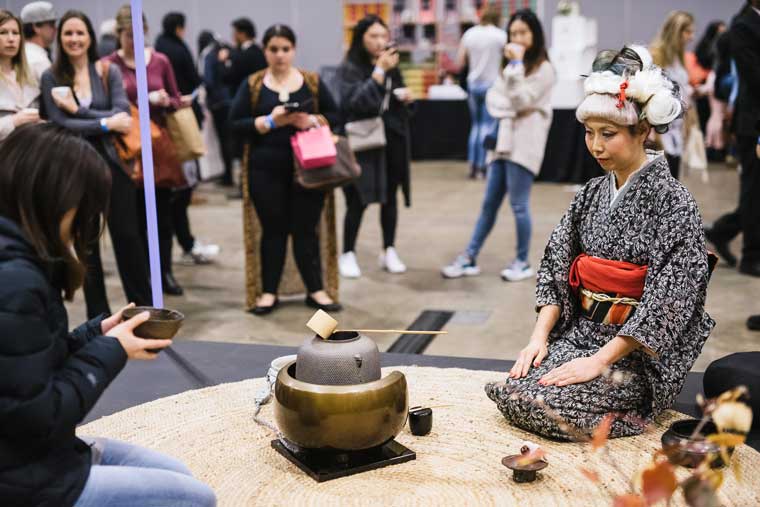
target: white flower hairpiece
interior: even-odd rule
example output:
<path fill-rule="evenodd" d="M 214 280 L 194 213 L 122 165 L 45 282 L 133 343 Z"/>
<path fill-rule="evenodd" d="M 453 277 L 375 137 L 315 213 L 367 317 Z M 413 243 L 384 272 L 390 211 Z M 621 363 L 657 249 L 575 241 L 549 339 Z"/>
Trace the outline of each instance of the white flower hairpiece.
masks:
<path fill-rule="evenodd" d="M 595 72 L 588 76 L 584 83 L 584 92 L 586 96 L 593 94 L 604 94 L 613 95 L 618 98 L 617 109 L 623 108 L 626 99 L 630 99 L 638 103 L 641 109 L 641 119 L 647 119 L 651 125 L 655 126 L 668 124 L 674 120 L 681 114 L 682 108 L 681 102 L 673 93 L 673 84 L 656 65 L 651 63 L 631 76 L 622 76 L 608 70 L 600 72 Z M 635 47 L 644 62 L 651 62 L 651 55 L 643 48 Z"/>

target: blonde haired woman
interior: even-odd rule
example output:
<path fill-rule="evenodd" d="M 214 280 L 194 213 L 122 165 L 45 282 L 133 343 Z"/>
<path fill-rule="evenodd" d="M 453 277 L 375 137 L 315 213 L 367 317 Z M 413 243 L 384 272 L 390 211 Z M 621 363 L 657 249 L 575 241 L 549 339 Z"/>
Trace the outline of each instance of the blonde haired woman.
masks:
<path fill-rule="evenodd" d="M 689 77 L 685 65 L 685 48 L 694 39 L 694 18 L 690 13 L 683 11 L 672 11 L 651 44 L 650 49 L 654 63 L 663 69 L 667 76 L 671 79 L 680 87 L 684 102 L 688 105 L 690 103 L 693 90 L 689 83 Z M 672 174 L 675 178 L 679 178 L 679 168 L 684 145 L 684 122 L 680 118 L 671 125 L 669 131 L 661 136 L 664 151 Z"/>
<path fill-rule="evenodd" d="M 38 106 L 40 92 L 38 84 L 31 74 L 25 56 L 23 31 L 21 20 L 5 9 L 0 9 L 0 143 L 19 126 L 40 121 Z"/>

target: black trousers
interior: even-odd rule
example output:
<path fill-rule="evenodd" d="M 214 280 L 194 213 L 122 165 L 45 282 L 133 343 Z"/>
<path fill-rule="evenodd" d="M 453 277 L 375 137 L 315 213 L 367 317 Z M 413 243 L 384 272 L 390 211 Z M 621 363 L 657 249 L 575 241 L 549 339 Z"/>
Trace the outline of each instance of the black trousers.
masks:
<path fill-rule="evenodd" d="M 363 202 L 360 194 L 355 185 L 349 184 L 343 188 L 347 207 L 344 223 L 344 234 L 343 253 L 355 251 L 355 246 L 364 213 L 367 207 Z M 384 249 L 394 246 L 398 219 L 398 208 L 396 195 L 398 187 L 389 185 L 387 198 L 385 203 L 381 204 L 380 219 L 383 236 Z"/>
<path fill-rule="evenodd" d="M 132 302 L 139 306 L 150 306 L 152 299 L 147 258 L 145 254 L 145 246 L 138 219 L 138 190 L 122 169 L 109 162 L 112 175 L 112 187 L 107 222 L 119 273 L 127 301 Z M 88 269 L 83 288 L 88 318 L 93 318 L 103 313 L 111 313 L 104 281 L 99 242 L 94 239 L 87 261 Z"/>
<path fill-rule="evenodd" d="M 670 155 L 666 153 L 665 156 L 669 166 L 671 173 L 674 178 L 679 179 L 680 171 L 680 167 L 681 157 L 679 156 Z"/>
<path fill-rule="evenodd" d="M 395 246 L 396 233 L 398 220 L 398 207 L 397 196 L 402 177 L 403 169 L 407 163 L 405 151 L 406 147 L 405 140 L 391 133 L 388 138 L 395 140 L 386 146 L 386 200 L 381 204 L 380 219 L 383 236 L 383 249 Z M 354 251 L 364 212 L 367 208 L 356 185 L 350 184 L 343 187 L 347 208 L 344 224 L 344 236 L 343 253 Z"/>
<path fill-rule="evenodd" d="M 195 243 L 195 237 L 192 235 L 188 213 L 188 208 L 192 200 L 193 188 L 187 188 L 172 192 L 172 218 L 174 226 L 174 230 L 177 240 L 184 252 L 190 253 Z"/>
<path fill-rule="evenodd" d="M 295 261 L 309 294 L 323 289 L 322 273 L 318 227 L 324 203 L 324 192 L 310 191 L 294 184 L 292 172 L 280 167 L 269 167 L 263 170 L 249 169 L 249 192 L 262 227 L 261 250 L 260 249 L 263 292 L 277 294 L 286 258 L 288 235 L 292 236 Z"/>
<path fill-rule="evenodd" d="M 221 155 L 224 166 L 224 175 L 222 181 L 225 184 L 231 185 L 233 183 L 232 170 L 232 162 L 235 157 L 235 149 L 232 135 L 229 130 L 228 123 L 229 106 L 223 104 L 211 111 L 215 130 L 219 143 Z"/>
<path fill-rule="evenodd" d="M 174 228 L 173 223 L 172 196 L 172 190 L 167 188 L 156 188 L 156 208 L 160 255 L 160 260 L 162 275 L 172 274 L 172 252 Z M 144 192 L 141 188 L 138 194 L 138 212 L 145 248 L 144 252 L 148 252 L 147 224 Z"/>
<path fill-rule="evenodd" d="M 736 210 L 722 216 L 714 223 L 713 234 L 716 241 L 721 242 L 729 242 L 741 232 L 743 236 L 742 263 L 760 263 L 760 161 L 757 157 L 756 150 L 757 139 L 752 136 L 737 136 L 737 145 L 741 169 L 739 202 Z"/>

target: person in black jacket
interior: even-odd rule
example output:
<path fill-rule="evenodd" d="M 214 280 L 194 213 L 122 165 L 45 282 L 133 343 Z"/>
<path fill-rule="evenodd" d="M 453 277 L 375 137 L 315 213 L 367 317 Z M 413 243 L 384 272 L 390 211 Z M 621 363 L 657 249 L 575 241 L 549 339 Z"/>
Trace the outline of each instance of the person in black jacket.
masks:
<path fill-rule="evenodd" d="M 222 78 L 229 87 L 233 96 L 242 83 L 250 75 L 268 67 L 263 51 L 256 43 L 256 33 L 255 26 L 249 18 L 238 18 L 232 22 L 233 34 L 236 49 L 232 51 L 225 49 L 218 52 L 218 59 L 223 64 Z"/>
<path fill-rule="evenodd" d="M 361 273 L 355 254 L 355 246 L 364 211 L 369 204 L 381 203 L 381 223 L 383 234 L 383 249 L 379 257 L 380 267 L 391 273 L 404 273 L 407 269 L 395 250 L 395 240 L 398 217 L 397 204 L 397 194 L 400 187 L 403 191 L 406 206 L 410 207 L 409 118 L 408 104 L 413 100 L 398 68 L 399 56 L 395 46 L 388 47 L 389 31 L 382 19 L 371 14 L 359 21 L 354 29 L 351 46 L 338 71 L 341 110 L 346 123 L 382 115 L 387 143 L 385 147 L 356 152 L 356 157 L 363 170 L 358 181 L 344 187 L 347 208 L 344 225 L 343 253 L 339 259 L 340 274 L 347 278 L 359 278 Z"/>
<path fill-rule="evenodd" d="M 232 50 L 225 48 L 220 49 L 217 54 L 219 65 L 217 72 L 223 83 L 230 89 L 230 96 L 234 97 L 240 86 L 249 76 L 267 67 L 267 62 L 263 52 L 256 42 L 256 31 L 255 26 L 249 18 L 238 18 L 232 22 L 233 38 L 236 48 Z M 243 160 L 244 139 L 235 129 L 230 129 L 230 144 L 234 159 Z M 231 193 L 228 197 L 235 198 L 242 197 L 242 191 Z"/>
<path fill-rule="evenodd" d="M 147 350 L 170 346 L 171 340 L 145 340 L 134 336 L 133 329 L 148 319 L 147 311 L 122 323 L 122 310 L 107 318 L 103 315 L 70 332 L 63 297 L 70 301 L 83 281 L 85 270 L 82 260 L 108 205 L 111 177 L 107 165 L 89 142 L 52 123 L 20 127 L 0 147 L 0 268 L 0 404 L 0 503 L 5 507 L 77 507 L 120 505 L 216 505 L 213 491 L 193 478 L 185 466 L 169 457 L 125 443 L 104 439 L 78 439 L 74 430 L 129 359 L 153 359 L 157 355 Z"/>
<path fill-rule="evenodd" d="M 720 255 L 730 260 L 733 256 L 728 247 L 729 242 L 741 231 L 743 235 L 743 248 L 739 272 L 760 278 L 760 194 L 760 161 L 756 155 L 756 147 L 760 130 L 758 123 L 760 119 L 760 0 L 748 0 L 741 12 L 733 19 L 729 29 L 730 51 L 738 72 L 739 89 L 734 109 L 734 125 L 736 134 L 738 153 L 742 168 L 740 179 L 740 191 L 738 208 L 734 212 L 721 216 L 711 228 L 706 229 L 706 238 L 713 244 Z"/>
<path fill-rule="evenodd" d="M 202 83 L 190 50 L 183 40 L 186 20 L 184 14 L 177 12 L 170 12 L 162 19 L 163 33 L 156 38 L 155 50 L 164 54 L 168 57 L 173 69 L 178 88 L 184 99 L 188 101 L 192 100 L 192 108 L 199 126 L 202 127 L 203 111 L 198 99 L 192 99 L 192 94 Z M 192 200 L 193 185 L 186 188 L 175 189 L 172 193 L 172 216 L 176 238 L 183 250 L 183 262 L 191 264 L 208 264 L 218 251 L 218 245 L 207 245 L 195 238 L 192 233 L 188 212 L 188 208 Z M 194 160 L 184 162 L 185 169 L 198 174 L 198 162 Z"/>

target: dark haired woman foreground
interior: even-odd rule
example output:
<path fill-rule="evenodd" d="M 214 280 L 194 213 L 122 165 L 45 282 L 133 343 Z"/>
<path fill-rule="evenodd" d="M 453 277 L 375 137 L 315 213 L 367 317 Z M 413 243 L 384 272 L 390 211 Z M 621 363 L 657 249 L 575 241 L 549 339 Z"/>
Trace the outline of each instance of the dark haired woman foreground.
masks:
<path fill-rule="evenodd" d="M 92 239 L 97 237 L 100 220 L 108 206 L 111 178 L 105 162 L 88 142 L 52 124 L 19 127 L 0 147 L 0 297 L 0 415 L 0 497 L 3 507 L 76 507 L 215 505 L 214 492 L 193 478 L 185 465 L 167 456 L 129 444 L 101 438 L 78 439 L 74 427 L 81 422 L 129 359 L 153 359 L 157 355 L 147 350 L 169 347 L 171 340 L 145 340 L 135 337 L 132 331 L 149 317 L 145 312 L 123 323 L 121 311 L 107 318 L 99 317 L 70 332 L 63 298 L 71 300 L 84 279 L 85 268 L 82 262 Z"/>
<path fill-rule="evenodd" d="M 584 83 L 586 97 L 575 113 L 585 127 L 587 148 L 608 174 L 591 180 L 577 193 L 564 217 L 551 235 L 539 269 L 536 296 L 538 318 L 529 344 L 522 350 L 505 383 L 488 384 L 485 391 L 508 420 L 521 428 L 550 437 L 572 440 L 576 435 L 567 424 L 584 433 L 592 431 L 607 414 L 615 414 L 610 436 L 617 437 L 642 433 L 646 422 L 671 407 L 703 345 L 715 324 L 704 309 L 709 270 L 701 219 L 696 202 L 685 187 L 672 177 L 663 153 L 646 151 L 643 146 L 651 128 L 663 132 L 682 113 L 681 95 L 643 47 L 619 52 L 601 52 L 594 63 L 593 71 Z"/>

